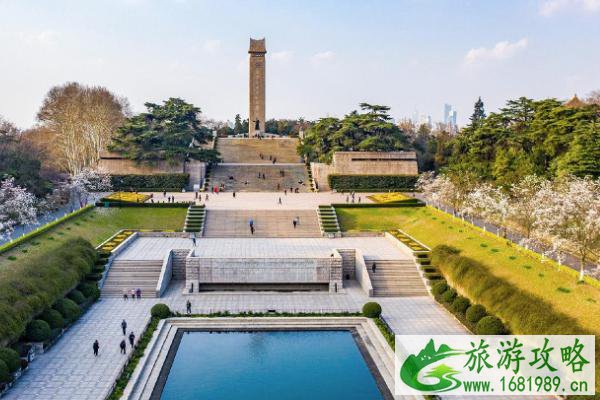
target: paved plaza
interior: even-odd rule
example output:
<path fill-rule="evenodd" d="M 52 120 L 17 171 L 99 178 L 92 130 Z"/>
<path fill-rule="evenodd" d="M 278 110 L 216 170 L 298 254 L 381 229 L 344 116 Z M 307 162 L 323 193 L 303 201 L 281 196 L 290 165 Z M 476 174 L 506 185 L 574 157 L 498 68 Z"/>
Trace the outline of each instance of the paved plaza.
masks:
<path fill-rule="evenodd" d="M 232 192 L 223 192 L 219 194 L 208 193 L 209 199 L 205 200 L 206 193 L 200 193 L 198 202 L 206 205 L 207 209 L 238 210 L 248 209 L 261 210 L 287 209 L 292 210 L 316 210 L 319 205 L 324 205 L 334 203 L 345 203 L 348 199 L 351 203 L 351 198 L 346 194 L 331 192 L 307 193 L 289 193 L 286 195 L 282 192 L 243 192 L 237 193 L 234 199 Z M 195 192 L 187 192 L 185 193 L 167 193 L 168 196 L 174 196 L 176 202 L 191 201 L 195 201 Z M 355 193 L 355 203 L 360 196 L 361 203 L 373 203 L 367 197 L 372 193 Z M 163 192 L 155 192 L 153 196 L 154 201 L 166 202 L 166 197 L 163 197 Z M 277 201 L 282 198 L 282 205 Z"/>
<path fill-rule="evenodd" d="M 290 312 L 328 312 L 359 311 L 364 303 L 369 300 L 359 286 L 353 285 L 343 294 L 331 294 L 326 292 L 308 293 L 296 293 L 226 292 L 183 295 L 181 283 L 174 283 L 164 297 L 159 299 L 123 300 L 119 298 L 103 298 L 90 309 L 58 342 L 48 353 L 42 355 L 32 363 L 26 373 L 6 395 L 6 399 L 51 400 L 103 399 L 110 391 L 126 361 L 126 356 L 119 354 L 119 343 L 124 337 L 121 332 L 120 324 L 122 319 L 126 319 L 129 331 L 139 335 L 149 321 L 151 305 L 160 302 L 166 303 L 175 311 L 184 312 L 187 298 L 191 300 L 194 313 L 208 313 L 222 311 L 239 312 L 248 311 L 263 312 L 271 309 Z M 384 310 L 384 315 L 396 333 L 422 333 L 453 334 L 464 333 L 464 328 L 429 297 L 413 298 L 379 298 Z M 92 352 L 92 343 L 96 338 L 100 344 L 100 354 L 96 359 Z M 128 344 L 127 353 L 132 352 Z"/>
<path fill-rule="evenodd" d="M 197 245 L 195 249 L 195 255 L 200 257 L 213 258 L 242 257 L 246 258 L 273 257 L 283 258 L 302 257 L 328 257 L 333 249 L 360 249 L 368 259 L 382 259 L 405 260 L 412 259 L 412 255 L 408 251 L 404 251 L 389 240 L 383 237 L 364 237 L 320 238 L 197 238 Z M 116 257 L 116 260 L 162 260 L 170 249 L 192 249 L 192 240 L 185 238 L 141 237 L 134 241 Z"/>

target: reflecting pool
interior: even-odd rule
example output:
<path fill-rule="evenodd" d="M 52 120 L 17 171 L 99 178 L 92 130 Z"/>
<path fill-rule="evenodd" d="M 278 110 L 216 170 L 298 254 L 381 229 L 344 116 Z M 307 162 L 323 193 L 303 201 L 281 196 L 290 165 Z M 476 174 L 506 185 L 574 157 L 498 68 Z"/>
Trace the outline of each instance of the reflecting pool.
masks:
<path fill-rule="evenodd" d="M 216 399 L 225 400 L 241 399 L 248 400 L 293 399 L 329 400 L 336 399 L 383 399 L 375 380 L 363 358 L 350 331 L 268 331 L 246 332 L 201 332 L 193 331 L 183 333 L 160 398 L 166 400 Z"/>

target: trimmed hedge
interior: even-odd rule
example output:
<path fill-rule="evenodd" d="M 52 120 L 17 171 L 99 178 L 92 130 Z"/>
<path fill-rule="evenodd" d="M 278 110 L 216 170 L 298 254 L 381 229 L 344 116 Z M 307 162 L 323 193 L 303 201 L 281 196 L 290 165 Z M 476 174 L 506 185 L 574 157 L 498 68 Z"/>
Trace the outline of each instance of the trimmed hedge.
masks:
<path fill-rule="evenodd" d="M 483 263 L 461 255 L 457 249 L 449 246 L 442 245 L 432 249 L 432 264 L 437 266 L 448 281 L 473 302 L 480 304 L 492 314 L 497 316 L 507 323 L 510 331 L 516 334 L 591 334 L 579 326 L 575 319 L 554 309 L 551 305 L 545 302 L 540 298 L 518 288 L 503 278 L 492 274 Z"/>
<path fill-rule="evenodd" d="M 7 243 L 0 246 L 0 254 L 1 254 L 25 242 L 38 236 L 72 218 L 93 209 L 94 206 L 90 204 L 83 207 L 58 219 L 48 223 L 18 238 L 13 241 Z"/>
<path fill-rule="evenodd" d="M 466 318 L 469 322 L 474 323 L 476 323 L 484 317 L 487 316 L 487 312 L 484 306 L 483 306 L 479 304 L 474 304 L 469 307 L 466 312 Z"/>
<path fill-rule="evenodd" d="M 342 190 L 346 191 L 351 190 L 357 191 L 366 190 L 389 190 L 410 191 L 414 190 L 419 175 L 349 175 L 333 174 L 328 176 L 328 183 L 331 188 L 339 191 Z"/>
<path fill-rule="evenodd" d="M 470 301 L 466 298 L 462 296 L 457 296 L 452 303 L 452 307 L 454 311 L 461 314 L 465 314 L 470 305 Z"/>
<path fill-rule="evenodd" d="M 22 262 L 19 267 L 5 273 L 0 281 L 0 343 L 7 344 L 19 338 L 25 330 L 27 323 L 69 292 L 78 284 L 91 269 L 96 260 L 97 253 L 91 244 L 82 238 L 68 240 L 53 251 L 37 256 Z"/>
<path fill-rule="evenodd" d="M 100 296 L 100 290 L 97 285 L 97 284 L 86 282 L 85 283 L 81 283 L 77 288 L 87 299 L 92 298 L 96 301 Z"/>
<path fill-rule="evenodd" d="M 483 320 L 490 321 L 488 317 L 497 316 L 505 325 L 505 330 L 515 334 L 535 334 L 540 335 L 559 334 L 594 335 L 594 332 L 584 328 L 573 317 L 558 311 L 550 304 L 538 297 L 517 287 L 506 279 L 493 274 L 484 263 L 461 255 L 458 249 L 441 244 L 432 250 L 432 264 L 437 266 L 451 285 L 455 286 L 463 294 L 475 303 L 481 304 L 492 315 L 481 318 L 477 324 L 482 324 L 481 329 L 493 329 L 489 326 L 498 322 L 488 322 L 482 323 Z M 596 365 L 600 365 L 600 335 L 595 335 L 596 351 L 595 355 Z M 600 370 L 596 369 L 596 375 L 597 389 L 600 379 Z M 480 333 L 476 326 L 476 333 Z"/>
<path fill-rule="evenodd" d="M 13 373 L 17 371 L 21 366 L 21 361 L 19 355 L 15 350 L 8 348 L 0 348 L 0 360 L 4 361 L 8 368 L 9 372 Z"/>
<path fill-rule="evenodd" d="M 51 309 L 47 309 L 41 314 L 40 318 L 48 323 L 51 329 L 61 329 L 64 327 L 65 323 L 63 316 L 57 310 Z"/>
<path fill-rule="evenodd" d="M 68 294 L 67 297 L 73 301 L 78 305 L 84 303 L 86 300 L 85 296 L 80 291 L 75 289 Z"/>
<path fill-rule="evenodd" d="M 158 318 L 162 319 L 167 318 L 171 315 L 171 311 L 167 305 L 162 303 L 159 303 L 154 305 L 151 309 L 151 313 L 152 317 Z"/>
<path fill-rule="evenodd" d="M 8 383 L 12 381 L 12 377 L 9 371 L 9 369 L 5 362 L 2 360 L 0 360 L 0 383 Z"/>
<path fill-rule="evenodd" d="M 366 317 L 371 318 L 379 318 L 382 312 L 382 309 L 379 303 L 375 302 L 368 302 L 363 305 L 362 312 Z"/>
<path fill-rule="evenodd" d="M 450 304 L 454 301 L 457 296 L 457 294 L 456 290 L 452 288 L 448 288 L 444 293 L 442 293 L 441 297 L 440 297 L 443 302 Z"/>
<path fill-rule="evenodd" d="M 27 325 L 25 334 L 25 338 L 30 341 L 35 342 L 43 342 L 51 338 L 51 329 L 48 323 L 45 321 L 37 319 L 32 321 Z"/>
<path fill-rule="evenodd" d="M 157 203 L 159 202 L 151 203 L 135 203 L 113 202 L 97 202 L 94 204 L 98 207 L 118 207 L 122 208 L 124 207 L 147 208 L 188 208 L 194 202 L 187 202 L 165 203 Z"/>
<path fill-rule="evenodd" d="M 68 323 L 72 323 L 78 319 L 81 313 L 80 307 L 72 300 L 67 298 L 63 298 L 56 302 L 54 307 L 63 317 Z"/>
<path fill-rule="evenodd" d="M 502 321 L 498 318 L 494 316 L 485 316 L 477 323 L 476 328 L 476 333 L 479 335 L 500 335 L 505 334 L 507 330 L 505 326 Z"/>
<path fill-rule="evenodd" d="M 123 175 L 112 175 L 111 178 L 113 189 L 118 190 L 136 190 L 134 191 L 153 190 L 162 191 L 168 189 L 173 189 L 178 188 L 179 191 L 188 185 L 189 179 L 189 174 L 185 173 L 170 173 L 166 174 L 138 175 L 133 174 Z"/>

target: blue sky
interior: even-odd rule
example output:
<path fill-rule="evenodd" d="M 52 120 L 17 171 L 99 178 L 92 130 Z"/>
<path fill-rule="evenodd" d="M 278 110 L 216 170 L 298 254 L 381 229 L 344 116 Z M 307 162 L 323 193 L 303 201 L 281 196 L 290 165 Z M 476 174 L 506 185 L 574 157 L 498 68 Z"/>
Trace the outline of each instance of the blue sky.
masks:
<path fill-rule="evenodd" d="M 237 112 L 246 118 L 248 105 L 247 60 L 248 37 L 267 37 L 267 118 L 341 116 L 364 101 L 391 106 L 394 118 L 410 117 L 416 109 L 440 121 L 444 102 L 455 105 L 461 123 L 465 123 L 477 97 L 481 95 L 489 112 L 498 108 L 509 98 L 522 96 L 567 98 L 576 93 L 582 96 L 600 87 L 600 0 L 492 0 L 300 1 L 78 0 L 0 0 L 0 114 L 22 127 L 30 126 L 48 88 L 69 81 L 100 85 L 128 98 L 134 111 L 142 111 L 144 101 L 157 102 L 169 97 L 181 97 L 199 106 L 207 117 L 224 120 L 233 118 Z"/>

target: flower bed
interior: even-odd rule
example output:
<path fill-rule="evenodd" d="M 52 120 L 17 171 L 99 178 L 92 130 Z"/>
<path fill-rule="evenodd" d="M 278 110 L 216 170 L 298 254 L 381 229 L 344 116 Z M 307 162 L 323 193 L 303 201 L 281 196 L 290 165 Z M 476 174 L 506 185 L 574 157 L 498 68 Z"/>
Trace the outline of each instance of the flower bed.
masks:
<path fill-rule="evenodd" d="M 401 193 L 397 192 L 393 192 L 387 193 L 376 194 L 368 196 L 368 198 L 377 203 L 391 203 L 406 200 L 412 199 L 412 198 Z"/>
<path fill-rule="evenodd" d="M 103 253 L 110 253 L 124 241 L 136 231 L 132 230 L 121 230 L 97 247 L 97 249 Z"/>
<path fill-rule="evenodd" d="M 147 194 L 142 194 L 134 192 L 127 192 L 119 191 L 121 192 L 116 192 L 108 196 L 104 197 L 101 201 L 119 202 L 132 203 L 143 203 L 152 197 Z"/>

